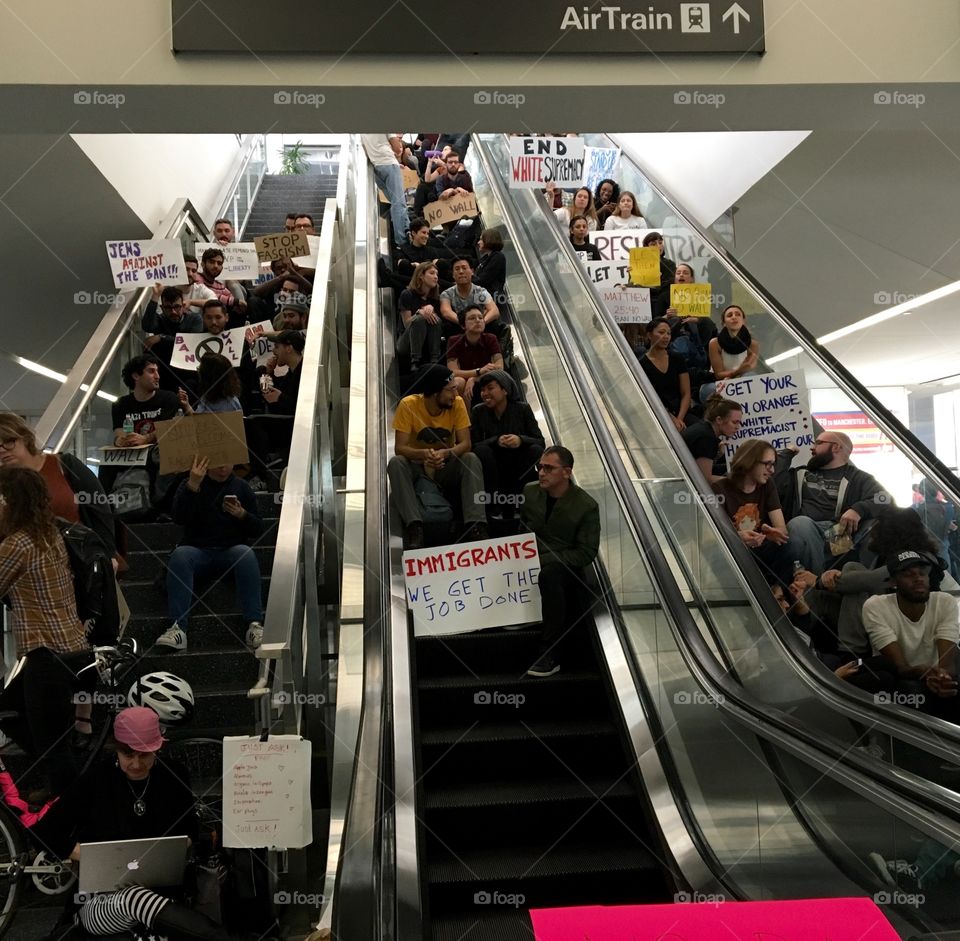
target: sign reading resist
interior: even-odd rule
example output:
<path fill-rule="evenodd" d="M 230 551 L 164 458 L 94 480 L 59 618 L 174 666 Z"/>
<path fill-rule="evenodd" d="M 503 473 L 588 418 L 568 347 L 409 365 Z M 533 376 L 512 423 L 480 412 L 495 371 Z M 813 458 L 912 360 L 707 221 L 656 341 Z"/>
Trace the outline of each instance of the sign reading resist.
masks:
<path fill-rule="evenodd" d="M 161 284 L 174 285 L 186 283 L 187 279 L 181 244 L 177 239 L 136 240 L 106 241 L 106 248 L 115 286 L 119 288 Z"/>
<path fill-rule="evenodd" d="M 407 604 L 413 615 L 415 635 L 419 636 L 451 634 L 487 628 L 541 621 L 541 600 L 537 584 L 540 567 L 536 538 L 532 533 L 516 536 L 404 552 L 403 559 Z"/>
<path fill-rule="evenodd" d="M 652 229 L 621 229 L 621 230 L 597 231 L 590 234 L 590 241 L 596 246 L 603 260 L 629 260 L 631 249 L 642 248 L 643 239 Z"/>
<path fill-rule="evenodd" d="M 534 189 L 543 188 L 548 182 L 553 182 L 560 188 L 578 187 L 583 179 L 585 161 L 583 140 L 578 138 L 556 137 L 511 137 L 510 142 L 511 171 L 509 181 L 510 188 L 523 188 Z"/>

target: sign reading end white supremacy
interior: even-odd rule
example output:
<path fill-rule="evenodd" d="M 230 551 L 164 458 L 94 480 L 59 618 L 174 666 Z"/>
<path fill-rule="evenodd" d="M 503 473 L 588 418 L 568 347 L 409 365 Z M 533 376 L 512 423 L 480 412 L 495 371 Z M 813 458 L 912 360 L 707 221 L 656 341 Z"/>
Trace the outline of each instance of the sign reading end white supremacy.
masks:
<path fill-rule="evenodd" d="M 541 599 L 537 585 L 540 566 L 536 537 L 528 533 L 510 537 L 404 552 L 403 559 L 407 604 L 413 615 L 415 635 L 420 636 L 452 634 L 486 628 L 537 622 L 541 621 Z"/>
<path fill-rule="evenodd" d="M 562 137 L 511 137 L 510 142 L 511 171 L 509 181 L 510 188 L 541 188 L 551 182 L 562 188 L 578 187 L 583 180 L 585 159 L 585 146 L 582 139 Z"/>

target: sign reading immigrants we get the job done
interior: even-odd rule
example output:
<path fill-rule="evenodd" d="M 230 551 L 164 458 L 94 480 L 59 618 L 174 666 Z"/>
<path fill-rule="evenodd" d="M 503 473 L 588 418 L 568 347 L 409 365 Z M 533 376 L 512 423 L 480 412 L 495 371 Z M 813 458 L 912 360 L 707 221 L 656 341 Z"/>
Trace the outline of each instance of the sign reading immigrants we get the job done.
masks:
<path fill-rule="evenodd" d="M 414 631 L 417 636 L 440 635 L 465 632 L 478 629 L 541 621 L 541 599 L 537 585 L 540 566 L 536 537 L 528 533 L 515 536 L 404 552 L 403 559 L 407 604 L 414 617 Z"/>

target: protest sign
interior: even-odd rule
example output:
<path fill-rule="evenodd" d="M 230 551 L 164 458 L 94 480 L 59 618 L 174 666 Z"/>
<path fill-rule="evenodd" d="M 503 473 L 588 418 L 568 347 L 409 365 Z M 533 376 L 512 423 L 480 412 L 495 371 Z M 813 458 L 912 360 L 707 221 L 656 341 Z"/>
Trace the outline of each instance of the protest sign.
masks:
<path fill-rule="evenodd" d="M 227 736 L 223 738 L 222 763 L 223 801 L 223 846 L 236 848 L 301 848 L 312 843 L 312 807 L 310 791 L 312 743 L 298 736 L 271 734 L 268 739 L 257 736 Z M 281 692 L 278 697 L 301 695 Z"/>
<path fill-rule="evenodd" d="M 401 166 L 403 185 L 404 189 L 416 189 L 421 181 L 417 172 L 408 166 Z"/>
<path fill-rule="evenodd" d="M 592 283 L 597 286 L 608 285 L 627 284 L 630 279 L 630 262 L 625 260 L 615 261 L 588 261 L 582 262 Z"/>
<path fill-rule="evenodd" d="M 272 331 L 273 327 L 270 321 L 263 321 L 248 327 L 239 327 L 214 335 L 207 333 L 176 334 L 170 364 L 172 368 L 185 369 L 195 369 L 200 359 L 207 353 L 215 353 L 225 356 L 234 367 L 239 366 L 243 352 L 246 333 L 249 328 L 256 334 Z"/>
<path fill-rule="evenodd" d="M 589 188 L 593 194 L 603 179 L 617 179 L 621 152 L 619 148 L 601 148 L 586 146 L 584 150 L 584 173 L 581 185 Z"/>
<path fill-rule="evenodd" d="M 307 234 L 307 239 L 309 247 L 309 254 L 302 256 L 293 258 L 293 262 L 300 267 L 315 269 L 318 263 L 318 257 L 320 241 L 320 236 Z"/>
<path fill-rule="evenodd" d="M 258 259 L 256 246 L 254 242 L 244 243 L 199 243 L 195 244 L 195 255 L 198 260 L 202 258 L 203 252 L 210 248 L 220 250 L 224 256 L 224 265 L 220 276 L 221 280 L 239 280 L 254 279 L 259 277 L 261 271 Z"/>
<path fill-rule="evenodd" d="M 101 448 L 100 464 L 112 466 L 141 466 L 146 464 L 152 444 L 139 447 L 122 448 L 106 447 Z"/>
<path fill-rule="evenodd" d="M 652 230 L 648 229 L 622 229 L 620 230 L 600 230 L 590 233 L 590 241 L 596 246 L 604 260 L 628 260 L 630 256 L 630 249 L 642 247 L 643 238 Z"/>
<path fill-rule="evenodd" d="M 195 455 L 207 458 L 211 467 L 246 463 L 249 459 L 241 410 L 184 416 L 156 423 L 160 460 L 160 474 L 190 471 Z"/>
<path fill-rule="evenodd" d="M 542 188 L 549 182 L 554 182 L 560 189 L 580 186 L 584 172 L 584 144 L 581 139 L 562 137 L 510 137 L 511 171 L 509 181 L 510 188 L 524 188 L 537 189 Z"/>
<path fill-rule="evenodd" d="M 614 318 L 617 323 L 648 323 L 651 319 L 650 290 L 638 288 L 619 290 L 613 288 L 599 287 L 599 292 L 601 299 Z"/>
<path fill-rule="evenodd" d="M 670 306 L 676 310 L 678 316 L 685 317 L 710 317 L 712 312 L 712 288 L 710 283 L 689 283 L 687 284 L 671 284 L 670 289 Z"/>
<path fill-rule="evenodd" d="M 265 366 L 273 355 L 273 341 L 261 335 L 257 335 L 250 348 L 251 356 L 257 366 Z"/>
<path fill-rule="evenodd" d="M 154 239 L 150 240 L 134 240 L 106 241 L 107 254 L 116 288 L 145 286 L 186 284 L 187 278 L 181 243 L 175 239 Z"/>
<path fill-rule="evenodd" d="M 403 559 L 407 604 L 413 615 L 415 635 L 420 636 L 444 635 L 500 626 L 538 622 L 541 618 L 541 601 L 537 582 L 540 566 L 536 537 L 532 533 L 476 542 L 404 552 Z"/>
<path fill-rule="evenodd" d="M 614 905 L 594 905 L 530 910 L 536 941 L 668 941 L 734 939 L 766 941 L 896 941 L 900 937 L 873 899 L 866 897 L 740 902 L 727 897 L 722 893 L 708 893 L 692 890 L 679 893 L 672 904 Z"/>
<path fill-rule="evenodd" d="M 427 204 L 424 208 L 424 218 L 431 227 L 439 224 L 455 222 L 464 217 L 476 217 L 479 212 L 474 194 L 467 194 L 463 196 L 455 196 L 445 200 L 440 200 Z"/>
<path fill-rule="evenodd" d="M 659 287 L 661 282 L 660 263 L 660 252 L 658 247 L 653 246 L 645 248 L 629 248 L 630 272 L 630 280 L 631 284 L 644 287 Z"/>
<path fill-rule="evenodd" d="M 799 448 L 809 447 L 814 439 L 808 398 L 803 372 L 790 373 L 773 373 L 756 376 L 745 376 L 718 381 L 716 391 L 725 398 L 738 402 L 743 410 L 743 417 L 739 433 L 733 438 L 724 440 L 724 449 L 728 461 L 740 443 L 749 438 L 766 439 L 776 451 L 795 445 Z"/>
<path fill-rule="evenodd" d="M 284 232 L 269 235 L 259 236 L 254 239 L 258 260 L 262 262 L 269 262 L 287 257 L 293 258 L 309 254 L 310 248 L 306 234 L 301 232 Z"/>

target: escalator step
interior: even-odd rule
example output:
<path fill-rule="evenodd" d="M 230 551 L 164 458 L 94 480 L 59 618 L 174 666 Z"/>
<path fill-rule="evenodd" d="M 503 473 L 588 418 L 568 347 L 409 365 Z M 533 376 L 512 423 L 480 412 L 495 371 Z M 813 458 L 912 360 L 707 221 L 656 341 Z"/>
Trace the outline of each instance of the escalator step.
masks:
<path fill-rule="evenodd" d="M 603 736 L 613 736 L 617 733 L 610 719 L 574 720 L 547 720 L 515 721 L 497 721 L 477 724 L 465 731 L 462 725 L 436 728 L 423 731 L 420 737 L 420 747 L 489 742 L 537 740 L 547 740 L 555 738 L 593 738 Z"/>
<path fill-rule="evenodd" d="M 531 781 L 495 781 L 484 785 L 450 786 L 431 788 L 426 795 L 426 809 L 445 809 L 568 801 L 610 799 L 635 796 L 635 791 L 629 780 L 612 781 L 608 778 L 580 781 L 568 778 L 564 779 L 543 779 Z"/>
<path fill-rule="evenodd" d="M 529 677 L 524 673 L 503 673 L 480 675 L 454 676 L 448 675 L 428 677 L 419 677 L 417 685 L 420 690 L 449 689 L 475 689 L 483 691 L 492 687 L 499 689 L 508 687 L 521 689 L 528 688 L 561 686 L 600 682 L 600 676 L 594 671 L 585 671 L 567 670 L 545 678 Z"/>
<path fill-rule="evenodd" d="M 526 911 L 509 909 L 495 912 L 483 913 L 483 909 L 478 906 L 478 913 L 475 917 L 471 915 L 460 915 L 434 918 L 432 924 L 431 941 L 495 941 L 534 941 L 534 933 L 529 915 Z"/>

